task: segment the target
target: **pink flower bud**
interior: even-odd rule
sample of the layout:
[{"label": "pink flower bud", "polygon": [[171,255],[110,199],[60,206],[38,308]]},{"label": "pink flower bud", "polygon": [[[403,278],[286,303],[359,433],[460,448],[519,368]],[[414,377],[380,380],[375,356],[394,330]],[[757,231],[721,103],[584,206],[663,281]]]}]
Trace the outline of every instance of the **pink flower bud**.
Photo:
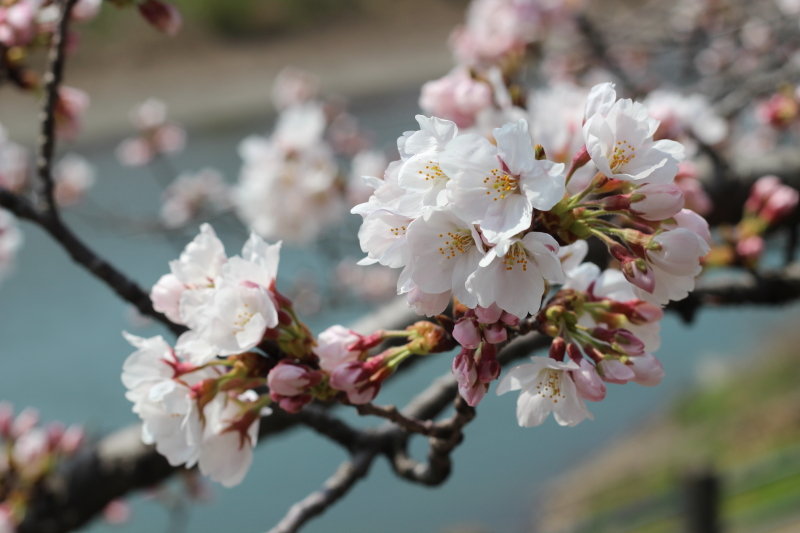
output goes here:
[{"label": "pink flower bud", "polygon": [[632,368],[615,359],[605,359],[598,364],[598,366],[604,381],[617,384],[624,384],[634,379],[635,375]]},{"label": "pink flower bud", "polygon": [[67,455],[72,455],[77,452],[79,448],[83,445],[85,438],[85,433],[83,427],[76,425],[70,425],[65,431],[60,442],[60,448],[62,452]]},{"label": "pink flower bud", "polygon": [[641,356],[631,357],[631,368],[635,376],[633,380],[636,383],[645,386],[655,386],[659,384],[665,374],[661,363],[656,357],[649,353],[645,353]]},{"label": "pink flower bud", "polygon": [[631,201],[630,208],[631,212],[646,220],[655,221],[664,220],[673,216],[682,210],[685,202],[683,194],[679,188],[671,184],[646,184],[634,191],[630,196]]},{"label": "pink flower bud", "polygon": [[584,144],[573,157],[572,162],[572,169],[576,170],[584,166],[591,160],[591,156],[588,152],[587,148]]},{"label": "pink flower bud", "polygon": [[171,36],[176,35],[182,26],[182,18],[177,8],[172,4],[158,0],[146,0],[139,5],[139,11],[146,21],[161,31]]},{"label": "pink flower bud", "polygon": [[711,212],[714,205],[711,199],[702,187],[700,183],[697,179],[687,177],[680,180],[676,178],[675,185],[682,191],[685,201],[685,207],[701,215],[705,215]]},{"label": "pink flower bud", "polygon": [[58,449],[61,440],[65,431],[64,423],[59,422],[53,422],[47,425],[46,430],[48,442],[48,449],[51,451]]},{"label": "pink flower bud", "polygon": [[757,261],[761,256],[765,247],[764,240],[759,236],[750,236],[739,241],[736,245],[736,252],[744,261],[749,263]]},{"label": "pink flower bud", "polygon": [[458,68],[440,79],[427,82],[422,87],[419,102],[420,107],[426,112],[435,116],[453,121],[460,127],[468,127],[474,124],[477,113],[492,106],[492,90],[488,83],[473,79],[467,68]]},{"label": "pink flower bud", "polygon": [[308,367],[283,360],[269,372],[268,379],[268,384],[270,391],[283,396],[289,397],[299,395],[308,392],[308,389],[319,384],[322,378],[320,372],[312,370]]},{"label": "pink flower bud", "polygon": [[653,304],[643,301],[637,301],[633,306],[633,312],[628,317],[631,322],[635,324],[647,324],[657,322],[663,319],[664,313],[662,308]]},{"label": "pink flower bud", "polygon": [[131,509],[128,503],[121,499],[117,499],[110,502],[104,509],[102,514],[105,521],[110,524],[117,525],[123,524],[129,521],[131,516]]},{"label": "pink flower bud", "polygon": [[[552,342],[549,351],[549,357],[557,361],[563,362],[567,347],[565,340],[561,337],[556,337]],[[582,359],[582,355],[578,354],[578,360]]]},{"label": "pink flower bud", "polygon": [[796,209],[800,195],[796,190],[787,186],[781,186],[768,198],[764,207],[758,215],[769,224],[775,224],[789,215]]},{"label": "pink flower bud", "polygon": [[364,363],[359,361],[353,361],[338,366],[331,374],[329,382],[330,386],[336,390],[347,391],[351,390],[367,382],[370,378],[370,374],[364,367]]},{"label": "pink flower bud", "polygon": [[362,351],[366,351],[369,344],[364,342],[364,337],[350,330],[339,325],[336,325],[331,327],[319,334],[317,346],[312,349],[319,359],[320,367],[324,370],[331,372],[340,365],[347,362],[357,361],[362,356]]},{"label": "pink flower bud", "polygon": [[500,317],[500,321],[507,325],[512,326],[517,326],[521,320],[516,316],[504,311]]},{"label": "pink flower bud", "polygon": [[584,359],[581,359],[579,363],[581,369],[570,371],[570,374],[575,384],[579,395],[584,399],[595,402],[601,401],[606,397],[607,388],[596,371],[594,366]]},{"label": "pink flower bud", "polygon": [[492,324],[500,320],[504,312],[495,302],[490,307],[486,308],[480,307],[481,306],[476,307],[474,311],[479,323],[484,324]]},{"label": "pink flower bud", "polygon": [[291,414],[298,413],[306,405],[313,401],[313,397],[309,394],[301,394],[293,396],[284,396],[271,392],[270,396],[274,402],[278,403],[281,409]]},{"label": "pink flower bud", "polygon": [[489,343],[493,344],[497,344],[503,342],[507,340],[507,332],[504,326],[500,323],[494,323],[484,328],[483,333],[485,340]]},{"label": "pink flower bud", "polygon": [[496,359],[483,359],[477,366],[478,381],[482,383],[487,384],[495,380],[499,377],[501,371],[501,367],[499,363]]},{"label": "pink flower bud", "polygon": [[[470,406],[475,406],[481,401],[488,389],[488,386],[480,381],[477,368],[474,359],[474,351],[463,348],[453,361],[452,368],[453,373],[457,381],[459,393]],[[484,372],[488,372],[491,369],[487,368]]]},{"label": "pink flower bud", "polygon": [[11,435],[11,430],[14,418],[13,407],[9,402],[4,401],[0,403],[0,437],[7,440]]},{"label": "pink flower bud", "polygon": [[[583,354],[578,346],[574,343],[569,343],[566,347],[566,353],[569,355],[570,359],[579,364],[583,359]],[[551,344],[551,355],[553,349]],[[589,354],[591,358],[592,354]],[[553,358],[557,360],[557,358]],[[562,360],[563,362],[563,355]]]},{"label": "pink flower bud", "polygon": [[767,199],[777,190],[782,186],[781,180],[776,176],[768,175],[760,178],[751,186],[750,194],[744,206],[745,211],[749,213],[754,214],[760,211]]},{"label": "pink flower bud", "polygon": [[12,438],[18,438],[32,429],[39,423],[39,414],[36,409],[28,407],[23,410],[17,417],[12,424],[11,431]]},{"label": "pink flower bud", "polygon": [[621,269],[627,280],[631,283],[645,291],[651,293],[655,290],[655,277],[652,269],[644,260],[636,258],[628,260],[622,263]]},{"label": "pink flower bud", "polygon": [[456,322],[453,333],[453,337],[465,348],[472,349],[477,349],[482,340],[480,329],[475,319],[468,317],[462,317]]}]

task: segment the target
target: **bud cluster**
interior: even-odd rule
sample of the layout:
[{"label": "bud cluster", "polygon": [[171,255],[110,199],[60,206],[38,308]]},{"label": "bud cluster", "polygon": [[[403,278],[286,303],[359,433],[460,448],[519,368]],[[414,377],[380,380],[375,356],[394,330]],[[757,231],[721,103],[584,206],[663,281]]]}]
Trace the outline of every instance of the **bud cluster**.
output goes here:
[{"label": "bud cluster", "polygon": [[38,411],[28,407],[15,416],[11,405],[5,402],[0,402],[0,440],[2,444],[0,455],[0,522],[0,530],[13,532],[24,518],[33,488],[47,478],[65,461],[80,451],[85,439],[83,428],[75,425],[65,428],[63,424],[56,422],[40,427]]},{"label": "bud cluster", "polygon": [[735,227],[722,226],[720,232],[723,242],[713,248],[706,261],[709,266],[743,266],[750,269],[755,268],[765,249],[764,237],[766,233],[795,213],[800,195],[797,190],[782,183],[779,177],[769,175],[759,178],[753,185],[744,207],[743,217]]}]

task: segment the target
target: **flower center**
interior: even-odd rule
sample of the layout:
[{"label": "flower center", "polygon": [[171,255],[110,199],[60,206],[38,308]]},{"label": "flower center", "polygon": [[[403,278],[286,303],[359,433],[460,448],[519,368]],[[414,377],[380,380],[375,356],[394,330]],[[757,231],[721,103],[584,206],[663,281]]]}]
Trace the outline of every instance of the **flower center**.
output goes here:
[{"label": "flower center", "polygon": [[502,170],[496,168],[491,170],[491,175],[484,178],[484,186],[487,187],[486,194],[492,196],[494,201],[501,200],[508,195],[520,192],[519,191],[518,179]]},{"label": "flower center", "polygon": [[521,267],[523,272],[527,271],[527,267],[529,260],[526,251],[521,243],[517,242],[510,247],[503,259],[503,263],[507,271],[511,271],[516,267]]},{"label": "flower center", "polygon": [[446,259],[449,259],[456,256],[457,253],[462,254],[468,251],[474,244],[474,240],[470,231],[466,229],[458,229],[445,233],[447,234],[439,234],[439,237],[445,240],[444,245],[439,248],[440,254],[445,255]]},{"label": "flower center", "polygon": [[397,226],[399,227],[390,228],[390,232],[396,237],[398,237],[402,236],[406,234],[406,226]]},{"label": "flower center", "polygon": [[635,156],[634,152],[635,148],[625,140],[621,141],[617,141],[610,163],[611,170],[614,171],[629,163]]},{"label": "flower center", "polygon": [[428,161],[426,165],[424,170],[419,170],[418,173],[425,179],[423,180],[431,182],[435,185],[437,182],[446,181],[450,179],[446,176],[437,163],[432,161]]},{"label": "flower center", "polygon": [[536,391],[541,397],[552,399],[554,403],[557,403],[559,399],[566,399],[566,396],[562,392],[561,382],[563,371],[552,369],[542,369],[537,378]]}]

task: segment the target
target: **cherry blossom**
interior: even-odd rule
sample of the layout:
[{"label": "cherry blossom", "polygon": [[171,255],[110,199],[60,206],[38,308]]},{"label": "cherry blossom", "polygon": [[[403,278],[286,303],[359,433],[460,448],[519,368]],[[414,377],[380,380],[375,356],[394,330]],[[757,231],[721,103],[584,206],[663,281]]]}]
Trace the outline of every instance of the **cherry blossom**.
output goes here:
[{"label": "cherry blossom", "polygon": [[510,123],[493,131],[497,143],[496,147],[483,137],[473,134],[459,136],[449,143],[439,159],[442,170],[451,178],[447,185],[451,208],[456,215],[463,220],[480,225],[482,232],[492,244],[511,237],[530,226],[533,209],[548,210],[561,200],[565,191],[564,165],[536,159],[525,119],[521,119],[516,123]]},{"label": "cherry blossom", "polygon": [[11,141],[5,128],[0,124],[0,188],[4,188],[16,193],[20,192],[27,184],[29,167],[27,150],[22,146]]},{"label": "cherry blossom", "polygon": [[167,228],[174,228],[183,226],[201,213],[215,214],[222,212],[230,206],[230,190],[223,177],[216,169],[207,168],[195,173],[185,173],[180,175],[163,191],[160,217]]},{"label": "cherry blossom", "polygon": [[178,152],[184,148],[186,140],[186,133],[181,127],[167,120],[167,107],[165,103],[157,99],[151,98],[133,109],[129,115],[130,121],[139,132],[139,136],[126,139],[117,147],[116,156],[123,165],[135,167],[146,165],[159,155]]},{"label": "cherry blossom", "polygon": [[[203,224],[199,235],[186,246],[179,259],[170,262],[171,273],[164,276],[156,283],[151,292],[151,298],[155,310],[166,314],[169,319],[178,324],[185,324],[194,322],[194,314],[197,300],[195,291],[201,292],[214,287],[216,280],[222,273],[222,266],[227,260],[223,245],[210,225]],[[186,293],[186,302],[181,304]]]},{"label": "cherry blossom", "polygon": [[517,404],[517,420],[521,427],[533,427],[542,424],[551,412],[559,425],[573,427],[587,418],[593,419],[578,391],[570,373],[581,369],[574,361],[559,362],[550,358],[533,356],[530,363],[523,364],[510,369],[498,385],[496,393],[500,395],[516,390],[521,390]]},{"label": "cherry blossom", "polygon": [[93,166],[82,156],[72,153],[64,156],[55,166],[53,170],[53,177],[55,185],[54,192],[55,199],[58,204],[65,207],[72,206],[79,202],[88,189],[95,183],[95,171]]},{"label": "cherry blossom", "polygon": [[539,310],[545,289],[545,280],[561,284],[565,278],[557,255],[559,247],[556,241],[548,234],[532,232],[525,235],[522,239],[514,238],[502,242],[487,252],[480,262],[480,266],[468,279],[466,283],[467,289],[476,296],[482,308],[495,304],[512,315],[522,318],[529,313],[535,313]]},{"label": "cherry blossom", "polygon": [[398,179],[398,185],[407,191],[421,195],[422,207],[426,206],[447,205],[447,197],[445,189],[449,180],[439,164],[439,158],[448,143],[458,135],[458,129],[455,123],[434,117],[429,118],[418,114],[416,118],[420,126],[420,130],[416,132],[408,132],[398,139],[398,147],[404,162],[399,170]]},{"label": "cherry blossom", "polygon": [[17,225],[17,219],[9,212],[0,207],[0,282],[13,271],[16,256],[23,242],[23,236]]},{"label": "cherry blossom", "polygon": [[419,103],[424,112],[453,121],[458,126],[464,128],[471,126],[475,123],[475,117],[483,110],[489,108],[492,104],[492,89],[487,83],[474,79],[466,67],[458,67],[442,78],[425,83],[422,87]]},{"label": "cherry blossom", "polygon": [[273,85],[272,96],[272,101],[276,109],[281,110],[296,105],[303,104],[314,99],[318,94],[320,87],[320,82],[319,77],[309,72],[291,66],[287,66],[278,74]]},{"label": "cherry blossom", "polygon": [[465,223],[448,210],[431,212],[411,222],[406,232],[410,251],[415,257],[410,276],[414,283],[424,292],[436,294],[451,290],[453,295],[460,301],[469,307],[475,307],[478,303],[476,296],[466,289],[467,278],[476,271],[484,253],[484,244],[474,225]]},{"label": "cherry blossom", "polygon": [[652,141],[659,125],[658,121],[649,117],[646,106],[627,99],[616,100],[616,94],[613,84],[596,85],[591,91],[588,98],[585,111],[586,121],[583,127],[584,140],[589,154],[599,171],[609,178],[642,183],[671,183],[678,171],[678,164],[685,158],[683,146],[675,141],[667,140]]},{"label": "cherry blossom", "polygon": [[[281,242],[271,246],[255,234],[251,234],[242,251],[242,256],[231,257],[222,267],[221,276],[215,279],[213,291],[207,292],[198,304],[189,326],[194,330],[183,334],[186,341],[199,340],[207,344],[212,354],[231,355],[247,351],[261,342],[268,328],[274,328],[278,323],[278,306],[272,293],[278,269]],[[185,297],[182,297],[182,319],[187,315]]]}]

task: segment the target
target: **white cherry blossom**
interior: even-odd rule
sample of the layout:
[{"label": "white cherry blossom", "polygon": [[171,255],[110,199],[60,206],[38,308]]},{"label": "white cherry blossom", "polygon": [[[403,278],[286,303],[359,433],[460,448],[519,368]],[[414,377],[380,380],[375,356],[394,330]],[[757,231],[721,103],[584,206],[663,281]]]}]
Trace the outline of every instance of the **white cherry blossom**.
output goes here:
[{"label": "white cherry blossom", "polygon": [[452,295],[468,307],[473,308],[478,304],[477,297],[466,289],[466,282],[470,275],[476,271],[484,253],[482,240],[474,225],[465,223],[448,210],[433,211],[413,221],[408,228],[408,240],[410,251],[415,256],[413,268],[410,275],[414,283],[424,292],[438,294],[452,289]]},{"label": "white cherry blossom", "polygon": [[529,313],[533,314],[539,311],[545,288],[545,280],[557,283],[563,283],[565,278],[557,253],[559,249],[557,242],[548,233],[530,232],[521,239],[513,238],[502,242],[489,250],[480,262],[480,267],[468,279],[466,285],[469,291],[476,296],[482,308],[495,304],[512,315],[523,318]]},{"label": "white cherry blossom", "polygon": [[0,208],[0,282],[10,274],[14,267],[16,256],[23,242],[23,235],[17,224],[17,219],[7,210]]},{"label": "white cherry blossom", "polygon": [[194,323],[189,325],[195,330],[184,334],[204,342],[218,355],[232,355],[246,351],[254,347],[262,340],[267,328],[274,328],[278,322],[278,309],[272,292],[277,274],[281,242],[271,246],[255,234],[251,234],[242,251],[242,257],[231,257],[222,268],[222,274],[215,281],[215,288],[210,297],[199,302]]},{"label": "white cherry blossom", "polygon": [[490,242],[495,243],[513,236],[529,227],[532,220],[533,209],[548,210],[561,200],[565,191],[564,165],[536,159],[527,124],[524,118],[515,123],[509,123],[493,132],[497,143],[496,147],[483,137],[475,134],[461,135],[450,142],[439,158],[441,168],[451,178],[447,185],[450,204],[454,213],[463,220],[480,225],[482,232]]},{"label": "white cherry blossom", "polygon": [[558,425],[573,427],[587,418],[593,419],[578,391],[569,372],[579,371],[580,367],[573,361],[559,362],[551,358],[531,356],[532,363],[526,363],[512,368],[500,382],[497,387],[497,394],[501,395],[514,390],[521,390],[517,403],[517,420],[521,427],[533,427],[542,424],[552,411]]},{"label": "white cherry blossom", "polygon": [[423,194],[422,203],[426,206],[444,205],[447,203],[446,186],[450,178],[442,171],[438,160],[447,143],[456,137],[458,133],[458,127],[452,121],[417,114],[416,118],[420,126],[420,130],[398,139],[398,144],[402,143],[402,152],[406,157],[398,174],[398,185],[408,191]]},{"label": "white cherry blossom", "polygon": [[613,84],[607,83],[593,87],[586,103],[586,121],[583,126],[584,141],[589,155],[599,171],[609,178],[640,183],[670,183],[678,173],[678,165],[685,157],[683,144],[668,140],[653,141],[653,136],[657,130],[659,123],[648,115],[647,109],[644,105],[629,99],[616,100],[616,94]]},{"label": "white cherry blossom", "polygon": [[253,448],[257,441],[260,422],[259,416],[253,416],[250,424],[243,430],[236,425],[250,395],[246,393],[237,398],[226,398],[221,394],[205,409],[206,423],[202,446],[198,459],[198,466],[201,473],[229,488],[239,484],[243,480],[253,461]]},{"label": "white cherry blossom", "polygon": [[197,294],[190,295],[182,307],[182,301],[187,291],[200,291],[213,287],[216,278],[221,274],[223,265],[227,260],[223,244],[217,237],[212,227],[208,224],[202,224],[199,235],[186,246],[179,259],[170,262],[171,273],[164,276],[156,283],[151,292],[151,298],[155,310],[164,313],[172,321],[178,324],[191,324],[196,310]]}]

